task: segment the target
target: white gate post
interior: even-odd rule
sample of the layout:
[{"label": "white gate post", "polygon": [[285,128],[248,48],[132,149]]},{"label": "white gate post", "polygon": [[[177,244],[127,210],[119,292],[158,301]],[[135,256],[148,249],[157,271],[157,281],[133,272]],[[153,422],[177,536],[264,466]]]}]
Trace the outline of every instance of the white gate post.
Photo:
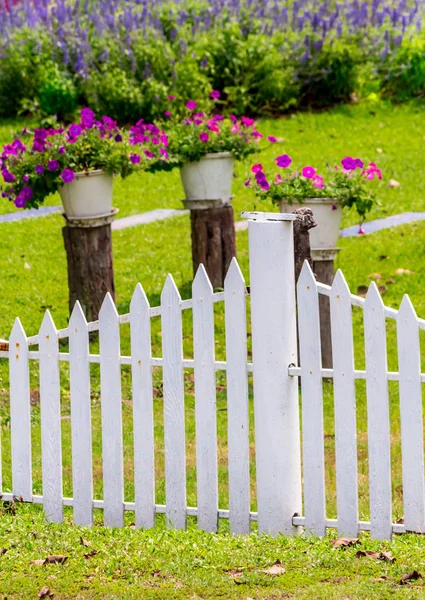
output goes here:
[{"label": "white gate post", "polygon": [[291,524],[294,513],[301,513],[302,504],[301,483],[300,434],[298,390],[298,378],[288,375],[288,365],[297,363],[297,348],[293,226],[292,222],[296,217],[290,214],[260,213],[243,213],[249,220],[250,290],[251,304],[255,431],[258,513],[258,531],[274,535],[280,533],[291,534],[298,530]]}]

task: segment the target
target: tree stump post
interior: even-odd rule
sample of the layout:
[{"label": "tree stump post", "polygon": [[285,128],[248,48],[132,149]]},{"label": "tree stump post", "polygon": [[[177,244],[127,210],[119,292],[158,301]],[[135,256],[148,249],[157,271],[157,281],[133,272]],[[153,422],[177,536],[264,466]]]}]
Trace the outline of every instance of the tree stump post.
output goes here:
[{"label": "tree stump post", "polygon": [[[320,323],[322,364],[322,368],[333,368],[331,329],[330,302],[328,297],[321,294],[319,296]],[[316,279],[321,283],[331,286],[333,282],[335,273],[335,268],[334,263],[339,250],[338,248],[321,250],[319,249],[312,249],[313,270],[316,276]]]},{"label": "tree stump post", "polygon": [[200,264],[204,265],[213,288],[223,288],[226,274],[231,262],[232,258],[236,256],[236,248],[234,218],[233,208],[230,203],[224,203],[220,200],[197,201],[184,201],[185,208],[190,209],[193,271],[195,275]]},{"label": "tree stump post", "polygon": [[109,292],[115,301],[115,289],[113,267],[111,224],[117,211],[106,217],[77,219],[64,216],[66,224],[62,231],[67,258],[69,294],[69,310],[71,315],[75,301],[79,301],[88,322],[97,320],[105,295]]}]

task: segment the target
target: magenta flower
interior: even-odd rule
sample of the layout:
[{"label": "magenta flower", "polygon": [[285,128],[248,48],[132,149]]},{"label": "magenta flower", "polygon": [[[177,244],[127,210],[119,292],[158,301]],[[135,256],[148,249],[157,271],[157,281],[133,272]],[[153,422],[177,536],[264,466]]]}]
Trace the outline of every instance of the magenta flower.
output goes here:
[{"label": "magenta flower", "polygon": [[53,159],[54,160],[49,160],[47,167],[49,171],[53,172],[58,170],[60,166],[58,161]]},{"label": "magenta flower", "polygon": [[23,196],[19,195],[15,198],[14,203],[17,208],[25,208],[27,201]]},{"label": "magenta flower", "polygon": [[256,174],[263,171],[263,165],[259,163],[252,166],[251,171],[252,173]]},{"label": "magenta flower", "polygon": [[273,143],[277,143],[277,140],[275,136],[268,136],[267,138],[269,142]]},{"label": "magenta flower", "polygon": [[171,101],[175,100],[176,96],[172,95],[168,95],[168,99]]},{"label": "magenta flower", "polygon": [[133,153],[132,155],[131,153],[130,159],[131,163],[135,164],[139,164],[141,160],[141,159],[140,155]]},{"label": "magenta flower", "polygon": [[302,169],[302,174],[305,178],[310,179],[311,179],[315,176],[316,172],[316,171],[313,167],[309,166],[307,166]]},{"label": "magenta flower", "polygon": [[66,151],[65,146],[60,146],[59,149],[59,154],[61,154],[61,155],[65,153]]},{"label": "magenta flower", "polygon": [[348,156],[341,160],[341,163],[344,169],[349,170],[355,170],[358,166],[356,161],[357,160],[353,158]]},{"label": "magenta flower", "polygon": [[292,159],[286,154],[282,155],[281,155],[276,158],[276,165],[282,168],[287,168],[292,163]]},{"label": "magenta flower", "polygon": [[158,145],[159,144],[159,140],[158,137],[154,136],[152,136],[151,140],[154,145]]},{"label": "magenta flower", "polygon": [[324,182],[324,178],[316,174],[316,175],[312,177],[312,182],[314,187],[321,189],[325,188]]},{"label": "magenta flower", "polygon": [[15,180],[15,176],[10,172],[6,169],[5,168],[2,172],[2,174],[3,178],[6,183],[13,183]]},{"label": "magenta flower", "polygon": [[241,129],[239,125],[236,122],[231,128],[231,132],[232,134],[236,134]]},{"label": "magenta flower", "polygon": [[357,158],[355,159],[354,159],[356,163],[356,166],[361,169],[364,167],[364,164],[362,160],[358,158]]},{"label": "magenta flower", "polygon": [[81,135],[82,131],[81,125],[73,124],[69,127],[68,132],[69,137],[73,139],[74,141]]},{"label": "magenta flower", "polygon": [[215,99],[219,99],[221,95],[221,93],[217,90],[212,90],[210,94],[210,98]]},{"label": "magenta flower", "polygon": [[28,183],[29,179],[29,177],[26,173],[22,178],[24,182],[27,183]]},{"label": "magenta flower", "polygon": [[233,122],[237,122],[237,117],[235,115],[231,114],[230,113],[229,117]]},{"label": "magenta flower", "polygon": [[241,120],[242,124],[247,127],[252,127],[255,123],[254,119],[253,119],[246,117],[242,117]]},{"label": "magenta flower", "polygon": [[164,111],[164,116],[169,117],[171,117],[171,113],[172,115],[171,111]]},{"label": "magenta flower", "polygon": [[74,175],[74,171],[68,168],[67,168],[61,173],[61,177],[64,182],[65,183],[69,183],[73,181],[75,177]]},{"label": "magenta flower", "polygon": [[196,109],[197,105],[197,102],[192,100],[190,100],[186,102],[186,108],[191,111]]},{"label": "magenta flower", "polygon": [[362,175],[367,176],[365,177],[369,180],[373,180],[375,176],[375,174],[380,181],[382,178],[382,172],[381,170],[377,168],[376,164],[372,162],[373,163],[370,163],[366,169],[362,171]]},{"label": "magenta flower", "polygon": [[33,191],[31,187],[27,186],[24,186],[21,190],[20,194],[26,201],[31,199],[33,195]]},{"label": "magenta flower", "polygon": [[162,133],[159,138],[160,143],[167,147],[169,143],[168,140],[168,136],[164,133]]},{"label": "magenta flower", "polygon": [[359,226],[358,235],[364,235],[366,233],[363,228],[362,225]]},{"label": "magenta flower", "polygon": [[199,137],[200,141],[204,143],[209,141],[209,134],[205,132],[201,132],[199,135]]},{"label": "magenta flower", "polygon": [[81,122],[82,126],[86,129],[89,129],[93,127],[95,123],[95,115],[93,111],[91,109],[87,108],[83,108],[81,111]]},{"label": "magenta flower", "polygon": [[168,159],[169,157],[169,155],[166,149],[164,148],[160,148],[159,152],[163,155],[164,159]]},{"label": "magenta flower", "polygon": [[250,177],[244,182],[244,186],[246,187],[250,186],[251,182],[251,177]]},{"label": "magenta flower", "polygon": [[117,134],[114,139],[115,141],[115,142],[119,143],[123,141],[123,139],[121,135],[122,134]]},{"label": "magenta flower", "polygon": [[144,150],[144,153],[147,158],[152,159],[154,155],[153,154],[152,152],[148,150]]},{"label": "magenta flower", "polygon": [[251,132],[253,133],[251,134],[254,139],[259,139],[263,138],[263,135],[257,131],[253,131],[255,132]]},{"label": "magenta flower", "polygon": [[44,168],[41,164],[37,164],[35,167],[35,173],[39,175],[43,174],[44,172]]},{"label": "magenta flower", "polygon": [[283,180],[280,174],[277,174],[274,181],[275,185],[277,185],[281,183],[282,183]]}]

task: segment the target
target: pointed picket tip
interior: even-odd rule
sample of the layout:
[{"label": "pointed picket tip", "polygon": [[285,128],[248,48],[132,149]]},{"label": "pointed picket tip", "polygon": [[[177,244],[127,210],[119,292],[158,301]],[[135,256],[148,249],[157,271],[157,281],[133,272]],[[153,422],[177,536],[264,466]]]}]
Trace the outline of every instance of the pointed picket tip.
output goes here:
[{"label": "pointed picket tip", "polygon": [[161,305],[164,299],[177,298],[180,303],[181,297],[178,289],[171,274],[170,273],[167,277],[165,284],[161,293]]},{"label": "pointed picket tip", "polygon": [[77,328],[82,326],[87,328],[87,321],[84,313],[79,301],[76,301],[69,322],[69,328],[72,329]]},{"label": "pointed picket tip", "polygon": [[205,268],[203,264],[200,264],[197,270],[192,286],[192,292],[198,294],[202,293],[212,295],[213,293],[213,288],[209,279]]},{"label": "pointed picket tip", "polygon": [[137,311],[142,308],[149,309],[150,305],[147,296],[142,286],[139,282],[135,288],[130,304],[130,312]]},{"label": "pointed picket tip", "polygon": [[245,280],[236,257],[233,257],[230,264],[225,278],[224,285],[225,288],[231,285],[235,285],[242,284],[245,288]]},{"label": "pointed picket tip", "polygon": [[[49,310],[46,310],[46,312],[43,319],[42,324],[40,328],[40,332],[39,332],[41,336],[45,336],[56,335],[57,332],[53,319]],[[44,338],[40,339],[40,343],[44,340],[42,339]]]},{"label": "pointed picket tip", "polygon": [[26,335],[21,322],[19,318],[16,318],[10,335],[9,343],[11,346],[13,342],[21,340],[25,340],[26,342]]},{"label": "pointed picket tip", "polygon": [[316,290],[316,279],[309,263],[307,260],[305,260],[298,279],[297,286],[298,291],[301,292],[301,288],[306,289],[312,289],[312,285]]},{"label": "pointed picket tip", "polygon": [[409,297],[406,293],[403,297],[397,316],[397,322],[401,323],[402,321],[405,322],[409,320],[415,320],[417,323],[417,315],[414,307]]},{"label": "pointed picket tip", "polygon": [[99,320],[107,319],[113,317],[118,319],[118,313],[114,302],[112,297],[110,293],[108,292],[105,297],[99,312]]},{"label": "pointed picket tip", "polygon": [[378,308],[382,310],[384,309],[384,304],[381,295],[375,282],[371,282],[365,300],[364,307],[367,308],[369,307],[374,308]]},{"label": "pointed picket tip", "polygon": [[341,298],[348,299],[346,298],[351,298],[351,293],[342,271],[338,269],[333,282],[331,289],[331,297],[337,300]]}]

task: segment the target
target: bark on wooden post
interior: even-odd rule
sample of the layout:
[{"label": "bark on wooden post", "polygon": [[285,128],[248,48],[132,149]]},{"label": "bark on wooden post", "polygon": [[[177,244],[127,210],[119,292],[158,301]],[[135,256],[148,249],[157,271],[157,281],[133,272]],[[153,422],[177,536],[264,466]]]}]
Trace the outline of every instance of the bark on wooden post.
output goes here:
[{"label": "bark on wooden post", "polygon": [[213,288],[223,288],[226,274],[231,262],[232,258],[236,256],[236,246],[233,207],[229,204],[224,204],[220,201],[185,201],[185,207],[190,209],[191,221],[192,257],[194,277],[200,264],[204,265]]},{"label": "bark on wooden post", "polygon": [[71,315],[75,301],[79,301],[88,321],[94,321],[98,319],[100,309],[106,293],[110,292],[115,301],[115,289],[113,267],[111,225],[114,215],[106,217],[87,219],[70,219],[65,216],[66,224],[62,231],[67,255],[69,295],[69,310]]},{"label": "bark on wooden post", "polygon": [[311,267],[312,265],[309,230],[317,226],[316,222],[314,220],[313,213],[311,209],[305,207],[301,207],[292,212],[299,217],[294,222],[293,230],[294,242],[295,277],[295,282],[297,283],[304,261],[307,260],[310,264]]}]

